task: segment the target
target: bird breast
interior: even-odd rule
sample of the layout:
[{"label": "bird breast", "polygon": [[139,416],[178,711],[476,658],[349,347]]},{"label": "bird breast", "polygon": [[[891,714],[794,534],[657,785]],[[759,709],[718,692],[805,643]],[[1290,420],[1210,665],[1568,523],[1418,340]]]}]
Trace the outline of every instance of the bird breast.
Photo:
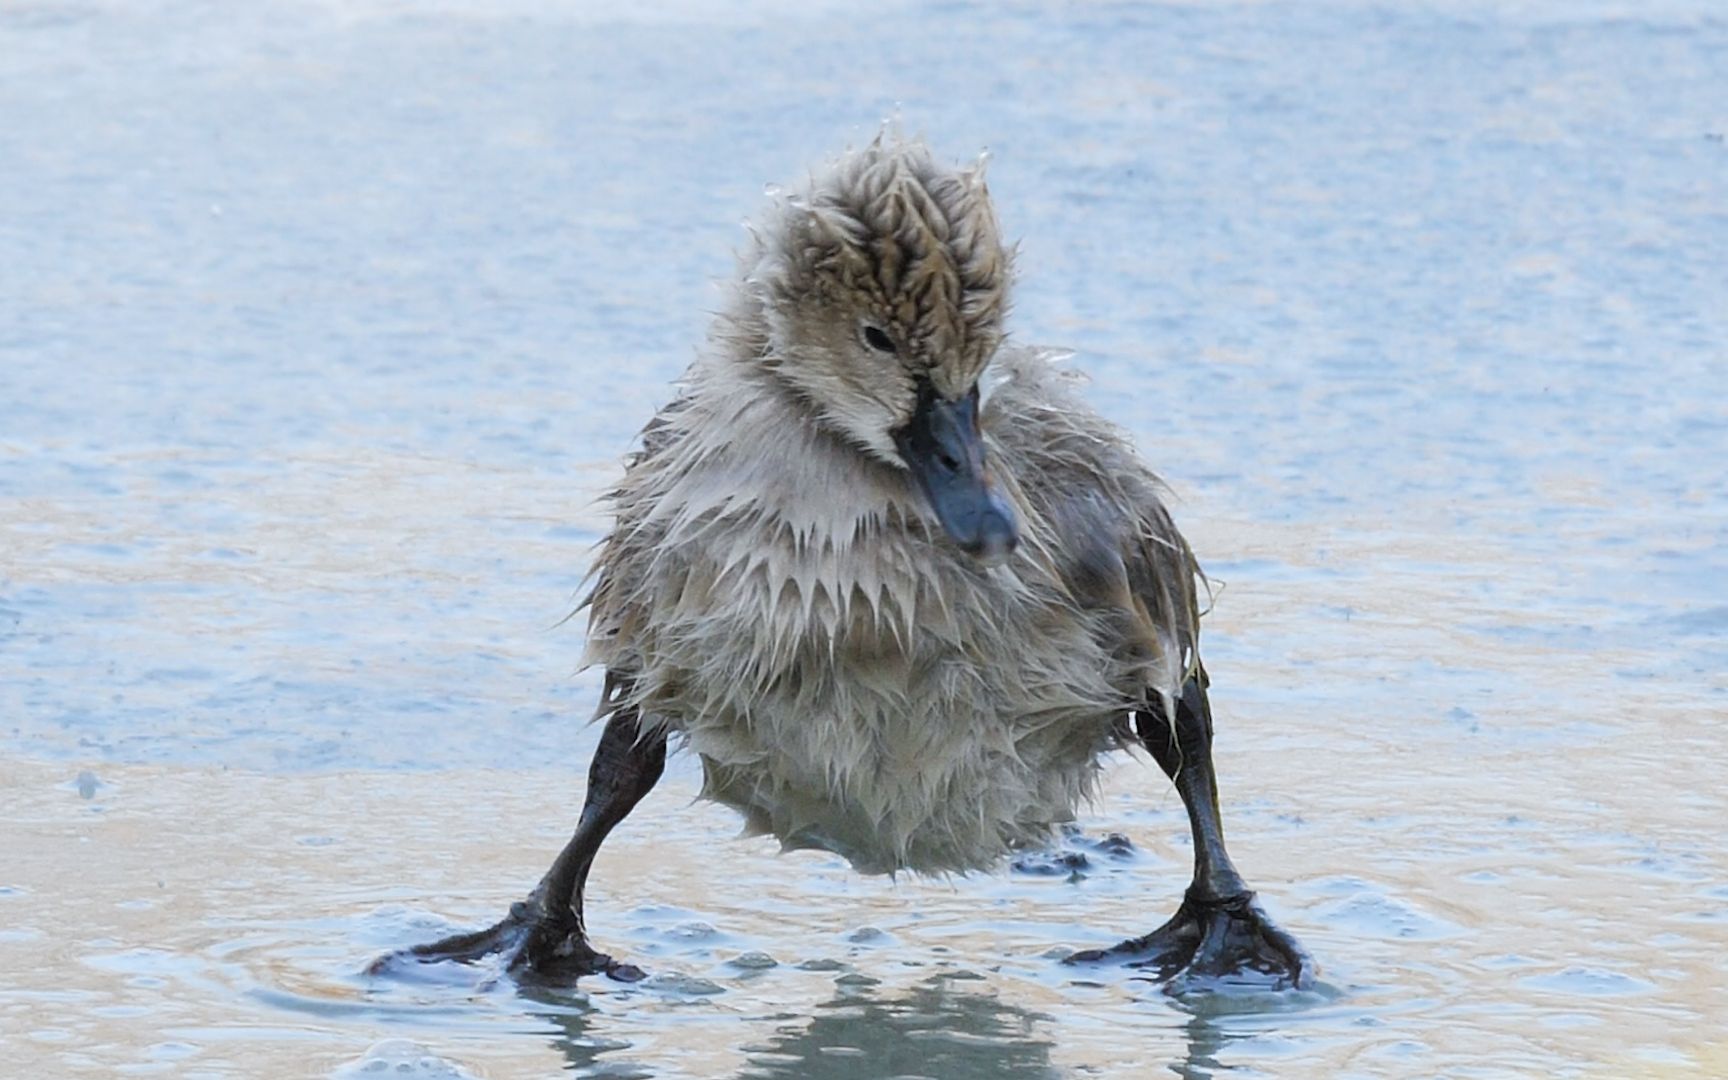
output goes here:
[{"label": "bird breast", "polygon": [[655,504],[625,535],[646,548],[628,566],[603,567],[602,573],[635,581],[622,597],[597,591],[593,629],[602,660],[631,670],[644,720],[678,732],[703,761],[706,796],[741,810],[750,829],[778,836],[787,847],[816,847],[841,853],[863,871],[964,871],[989,866],[1010,849],[1042,839],[1054,823],[1070,820],[1095,781],[1098,755],[1112,746],[1121,704],[1102,675],[1108,664],[1087,614],[1065,604],[1029,557],[987,570],[965,557],[924,521],[906,484],[869,462],[824,460],[822,447],[804,446],[767,460],[716,454],[660,487]]}]

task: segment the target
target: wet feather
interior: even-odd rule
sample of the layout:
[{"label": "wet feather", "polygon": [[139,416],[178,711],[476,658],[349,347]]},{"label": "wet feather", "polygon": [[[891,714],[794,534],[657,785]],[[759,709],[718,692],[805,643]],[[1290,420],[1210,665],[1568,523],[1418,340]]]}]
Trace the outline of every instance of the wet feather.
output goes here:
[{"label": "wet feather", "polygon": [[[1094,794],[1101,756],[1121,746],[1126,715],[1176,691],[1198,667],[1197,564],[1163,504],[1163,488],[1122,432],[1085,406],[1052,352],[1002,345],[1010,269],[980,170],[946,169],[919,143],[886,137],[843,158],[800,195],[780,200],[756,226],[725,312],[672,402],[650,422],[610,499],[617,518],[594,569],[587,659],[620,677],[604,713],[630,704],[701,757],[705,795],[741,811],[750,829],[841,854],[864,872],[963,872],[992,866],[1007,852],[1042,841]],[[995,479],[1021,518],[1022,545],[1003,566],[981,567],[947,540],[898,459],[889,433],[908,416],[919,376],[953,397],[975,385],[988,365],[992,376],[981,419]],[[872,363],[852,339],[859,317],[881,321],[905,363]]]}]

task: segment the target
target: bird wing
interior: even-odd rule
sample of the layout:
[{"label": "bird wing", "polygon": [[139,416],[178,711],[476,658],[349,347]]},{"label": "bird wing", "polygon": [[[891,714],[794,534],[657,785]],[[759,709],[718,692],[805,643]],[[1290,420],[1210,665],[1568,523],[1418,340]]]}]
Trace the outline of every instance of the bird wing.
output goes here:
[{"label": "bird wing", "polygon": [[1201,590],[1206,579],[1165,504],[1168,490],[1134,448],[1126,432],[1097,414],[1078,395],[1075,376],[1055,363],[1062,354],[1021,348],[999,353],[997,383],[987,395],[983,419],[988,436],[1001,459],[1000,479],[1026,510],[1031,554],[1048,566],[1075,603],[1095,616],[1095,634],[1115,662],[1110,678],[1117,690],[1133,701],[1166,704],[1197,674],[1205,685],[1198,650]]},{"label": "bird wing", "polygon": [[[577,610],[588,609],[589,625],[583,666],[602,665],[610,672],[628,677],[641,666],[635,650],[648,612],[642,600],[642,586],[664,527],[650,520],[659,485],[661,467],[684,432],[679,422],[689,407],[690,397],[682,394],[662,408],[642,429],[639,448],[626,457],[624,477],[605,495],[614,512],[614,527],[601,542],[587,577],[592,584]],[[601,703],[602,716],[617,705],[609,700]]]}]

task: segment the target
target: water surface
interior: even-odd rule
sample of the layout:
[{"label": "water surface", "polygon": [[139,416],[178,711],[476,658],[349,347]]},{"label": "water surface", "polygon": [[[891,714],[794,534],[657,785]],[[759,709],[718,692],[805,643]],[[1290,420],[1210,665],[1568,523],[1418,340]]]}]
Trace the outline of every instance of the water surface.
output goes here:
[{"label": "water surface", "polygon": [[[1728,21],[1713,3],[887,5],[866,16],[839,6],[666,4],[609,16],[542,2],[9,3],[0,2],[0,980],[5,1069],[22,1075],[634,1077],[1716,1076],[1728,1065],[1728,890],[1721,726],[1728,708]],[[1052,957],[1150,929],[1176,906],[1190,859],[1181,804],[1150,764],[1125,760],[1085,830],[1133,837],[1132,858],[1093,856],[1087,874],[892,882],[852,877],[836,859],[743,840],[682,761],[600,856],[590,902],[597,939],[656,973],[648,983],[527,996],[477,970],[415,984],[361,978],[376,953],[495,917],[532,882],[566,836],[582,791],[596,674],[575,672],[582,628],[562,623],[605,519],[592,502],[696,345],[764,183],[785,183],[894,111],[953,158],[992,151],[991,185],[1021,255],[1016,335],[1077,348],[1098,406],[1132,429],[1178,493],[1177,515],[1222,588],[1206,628],[1231,845],[1268,905],[1323,961],[1325,985],[1308,997],[1176,1000],[1121,972],[1066,970]]]}]

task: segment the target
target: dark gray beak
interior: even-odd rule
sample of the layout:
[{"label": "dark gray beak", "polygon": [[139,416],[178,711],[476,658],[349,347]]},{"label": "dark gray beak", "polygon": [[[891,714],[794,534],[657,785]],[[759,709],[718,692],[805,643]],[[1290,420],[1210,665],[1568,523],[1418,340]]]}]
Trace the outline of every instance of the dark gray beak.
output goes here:
[{"label": "dark gray beak", "polygon": [[963,398],[952,401],[941,398],[927,380],[921,384],[918,403],[911,421],[893,433],[898,450],[947,534],[964,552],[991,566],[1011,555],[1018,542],[1018,525],[1013,510],[994,487],[987,470],[978,413],[978,392],[975,388]]}]

